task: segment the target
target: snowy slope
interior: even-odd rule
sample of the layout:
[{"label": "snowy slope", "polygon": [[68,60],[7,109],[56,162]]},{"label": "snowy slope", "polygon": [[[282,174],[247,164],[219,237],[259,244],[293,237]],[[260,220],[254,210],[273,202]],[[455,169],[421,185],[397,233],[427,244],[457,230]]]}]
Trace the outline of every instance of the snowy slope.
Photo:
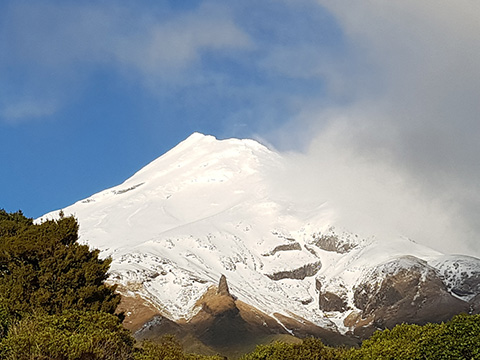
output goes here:
[{"label": "snowy slope", "polygon": [[[213,137],[195,133],[172,150],[151,163],[120,185],[103,191],[63,209],[66,215],[74,215],[80,222],[80,240],[102,251],[102,256],[112,256],[111,279],[152,300],[170,319],[191,318],[196,300],[224,274],[227,278],[231,293],[243,301],[269,314],[277,313],[304,318],[321,326],[348,330],[343,321],[349,312],[333,312],[326,314],[318,305],[319,289],[340,293],[347,301],[350,309],[355,309],[353,289],[369,275],[376,266],[405,255],[411,255],[424,260],[440,272],[444,272],[446,281],[452,290],[459,278],[447,272],[450,267],[445,261],[456,261],[451,257],[445,260],[442,254],[400,237],[388,239],[363,238],[355,234],[353,228],[346,232],[336,221],[336,211],[325,202],[307,204],[288,197],[277,187],[270,185],[284,164],[282,156],[251,140],[232,139],[219,141]],[[477,258],[470,261],[464,260],[459,266],[468,267],[473,274],[478,268]],[[45,215],[42,219],[58,217],[58,211]]]}]

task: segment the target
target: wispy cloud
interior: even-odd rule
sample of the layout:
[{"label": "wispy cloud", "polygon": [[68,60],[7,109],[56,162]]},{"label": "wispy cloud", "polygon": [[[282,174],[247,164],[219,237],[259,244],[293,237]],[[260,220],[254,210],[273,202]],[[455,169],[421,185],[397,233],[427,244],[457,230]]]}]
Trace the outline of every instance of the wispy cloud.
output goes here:
[{"label": "wispy cloud", "polygon": [[149,75],[162,74],[172,70],[184,68],[200,60],[202,52],[219,50],[244,49],[249,47],[250,41],[247,35],[233,23],[232,16],[225,7],[206,3],[193,12],[182,14],[172,20],[161,23],[152,22],[146,29],[144,33],[140,33],[133,37],[120,40],[120,46],[114,51],[119,61],[138,68]]},{"label": "wispy cloud", "polygon": [[[248,49],[252,44],[246,33],[236,26],[231,13],[224,5],[207,2],[189,11],[174,11],[163,4],[149,14],[144,7],[128,4],[118,5],[112,2],[97,4],[54,3],[50,2],[36,3],[12,2],[5,9],[5,21],[0,39],[0,53],[0,73],[5,77],[12,72],[26,73],[28,77],[11,84],[17,97],[14,101],[15,105],[4,105],[10,107],[32,102],[22,97],[23,92],[32,92],[32,83],[36,84],[39,97],[45,93],[44,87],[50,87],[52,99],[63,94],[66,88],[74,86],[97,69],[104,67],[121,72],[127,79],[143,82],[153,87],[160,82],[166,82],[168,86],[179,85],[183,86],[190,85],[193,80],[185,81],[187,74],[192,74],[196,67],[200,66],[203,54],[221,52],[223,57],[229,51]],[[34,113],[26,111],[16,111],[17,117],[30,117]],[[64,78],[73,78],[67,85]],[[12,112],[5,108],[2,113]],[[57,88],[52,90],[52,84],[56,84]]]},{"label": "wispy cloud", "polygon": [[58,108],[57,104],[53,102],[46,103],[41,101],[33,101],[26,100],[16,103],[8,103],[2,107],[2,111],[0,115],[0,118],[3,118],[6,123],[12,124],[16,124],[25,120],[26,119],[32,120],[33,119],[40,119],[48,117],[52,115],[56,112]]}]

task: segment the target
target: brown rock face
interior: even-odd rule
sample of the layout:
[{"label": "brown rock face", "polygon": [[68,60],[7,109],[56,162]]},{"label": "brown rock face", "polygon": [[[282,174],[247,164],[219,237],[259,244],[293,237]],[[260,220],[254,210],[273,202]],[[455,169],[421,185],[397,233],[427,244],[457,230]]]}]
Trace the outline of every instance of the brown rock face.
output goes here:
[{"label": "brown rock face", "polygon": [[293,243],[285,244],[280,245],[276,247],[271,251],[268,253],[262,255],[264,256],[271,256],[279,252],[284,251],[298,251],[302,250],[300,243],[294,242]]},{"label": "brown rock face", "polygon": [[477,295],[469,301],[470,309],[469,313],[478,314],[480,313],[480,294]]},{"label": "brown rock face", "polygon": [[156,316],[134,335],[138,339],[150,339],[154,340],[165,334],[174,334],[183,342],[186,349],[206,354],[213,354],[218,353],[235,358],[241,355],[254,350],[256,345],[263,343],[270,343],[276,339],[289,340],[293,335],[298,337],[313,336],[319,337],[327,344],[335,345],[346,344],[357,344],[356,340],[342,335],[332,329],[324,329],[303,319],[295,319],[279,314],[270,316],[247,304],[235,299],[230,293],[226,279],[223,275],[220,279],[218,288],[213,286],[197,301],[198,312],[192,319],[175,323],[161,316]]},{"label": "brown rock face", "polygon": [[[469,304],[456,298],[450,294],[437,271],[425,262],[412,256],[397,259],[376,268],[365,281],[354,289],[354,298],[355,306],[361,310],[360,318],[365,319],[371,319],[370,327],[390,328],[397,324],[404,322],[409,323],[424,324],[428,322],[438,322],[448,320],[454,315],[461,312],[468,312]],[[357,328],[357,333],[361,333],[361,329]]]},{"label": "brown rock face", "polygon": [[469,299],[480,294],[480,261],[479,259],[467,256],[444,256],[437,264],[440,273],[447,282],[448,289],[457,296]]},{"label": "brown rock face", "polygon": [[302,280],[306,277],[314,276],[322,267],[322,263],[318,260],[317,262],[308,264],[296,269],[277,272],[272,274],[267,274],[268,277],[273,280],[279,280],[288,278],[291,279],[297,279]]},{"label": "brown rock face", "polygon": [[220,279],[219,282],[217,293],[218,295],[229,296],[230,296],[230,293],[228,285],[226,279],[226,277],[222,274]]},{"label": "brown rock face", "polygon": [[123,324],[124,327],[134,332],[140,329],[146,323],[153,318],[160,315],[160,311],[150,302],[137,295],[129,295],[128,291],[124,287],[118,286],[116,291],[121,294],[121,301],[116,310],[117,313],[123,313],[124,317]]},{"label": "brown rock face", "polygon": [[326,251],[335,252],[342,254],[344,254],[356,247],[356,244],[340,239],[339,236],[334,233],[330,234],[314,234],[314,244],[319,248]]},{"label": "brown rock face", "polygon": [[347,310],[348,306],[346,300],[340,296],[331,292],[321,292],[319,296],[319,306],[322,310],[330,312],[331,311],[336,311],[343,312]]}]

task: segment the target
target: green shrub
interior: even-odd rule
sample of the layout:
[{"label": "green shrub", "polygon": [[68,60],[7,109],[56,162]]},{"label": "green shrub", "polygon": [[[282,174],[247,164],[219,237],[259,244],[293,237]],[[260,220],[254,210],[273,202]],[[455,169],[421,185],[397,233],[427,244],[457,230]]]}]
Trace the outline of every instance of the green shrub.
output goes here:
[{"label": "green shrub", "polygon": [[419,350],[423,358],[432,359],[480,359],[480,315],[467,315],[463,314],[455,316],[451,321],[444,324],[438,325],[435,332],[430,333],[419,342]]},{"label": "green shrub", "polygon": [[395,326],[392,330],[377,331],[370,339],[364,341],[360,349],[350,350],[347,357],[349,359],[417,359],[430,359],[434,360],[449,359],[480,359],[480,315],[457,315],[450,322],[439,324],[428,324],[423,326],[403,324]]},{"label": "green shrub", "polygon": [[185,354],[179,342],[172,336],[163,336],[159,343],[154,343],[147,340],[142,343],[142,348],[137,353],[135,359],[138,360],[223,360],[223,357],[215,356],[206,356],[194,354]]},{"label": "green shrub", "polygon": [[420,354],[418,346],[418,339],[421,337],[424,330],[422,326],[402,324],[395,327],[391,330],[376,331],[370,339],[364,341],[360,349],[349,352],[349,358],[354,359],[416,359],[420,358]]},{"label": "green shrub", "polygon": [[0,296],[0,339],[2,339],[7,333],[10,326],[14,321],[15,320],[10,313],[7,306],[5,305],[5,301]]},{"label": "green shrub", "polygon": [[114,360],[133,359],[134,345],[134,340],[129,331],[123,328],[117,316],[101,312],[85,311],[69,311],[61,315],[39,315],[26,317],[13,326],[0,344],[0,358],[10,360],[45,359],[72,360],[91,359]]},{"label": "green shrub", "polygon": [[57,221],[48,221],[37,225],[20,213],[9,214],[0,209],[0,293],[9,312],[19,318],[27,314],[42,312],[49,314],[60,314],[65,310],[71,309],[100,311],[113,313],[120,300],[120,296],[114,293],[115,288],[104,285],[111,260],[98,258],[99,250],[91,251],[87,246],[78,244],[78,223],[73,217],[62,218]]},{"label": "green shrub", "polygon": [[344,350],[325,346],[320,340],[312,338],[308,338],[299,344],[291,344],[278,342],[267,345],[258,345],[255,351],[242,357],[241,360],[323,360],[334,360],[343,358]]}]

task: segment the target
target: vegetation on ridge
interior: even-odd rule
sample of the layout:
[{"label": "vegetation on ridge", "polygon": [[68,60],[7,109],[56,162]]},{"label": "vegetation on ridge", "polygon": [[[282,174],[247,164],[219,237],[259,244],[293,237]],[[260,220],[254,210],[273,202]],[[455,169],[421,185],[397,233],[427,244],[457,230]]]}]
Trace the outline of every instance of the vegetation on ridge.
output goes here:
[{"label": "vegetation on ridge", "polygon": [[390,330],[377,331],[370,339],[364,341],[360,348],[336,348],[325,346],[319,339],[306,339],[300,344],[292,344],[278,343],[258,346],[255,351],[242,357],[241,360],[306,360],[310,359],[321,360],[368,360],[373,359],[394,360],[447,359],[464,360],[480,359],[480,315],[466,315],[456,315],[451,321],[439,324],[428,324],[423,326],[406,324],[398,325]]}]

